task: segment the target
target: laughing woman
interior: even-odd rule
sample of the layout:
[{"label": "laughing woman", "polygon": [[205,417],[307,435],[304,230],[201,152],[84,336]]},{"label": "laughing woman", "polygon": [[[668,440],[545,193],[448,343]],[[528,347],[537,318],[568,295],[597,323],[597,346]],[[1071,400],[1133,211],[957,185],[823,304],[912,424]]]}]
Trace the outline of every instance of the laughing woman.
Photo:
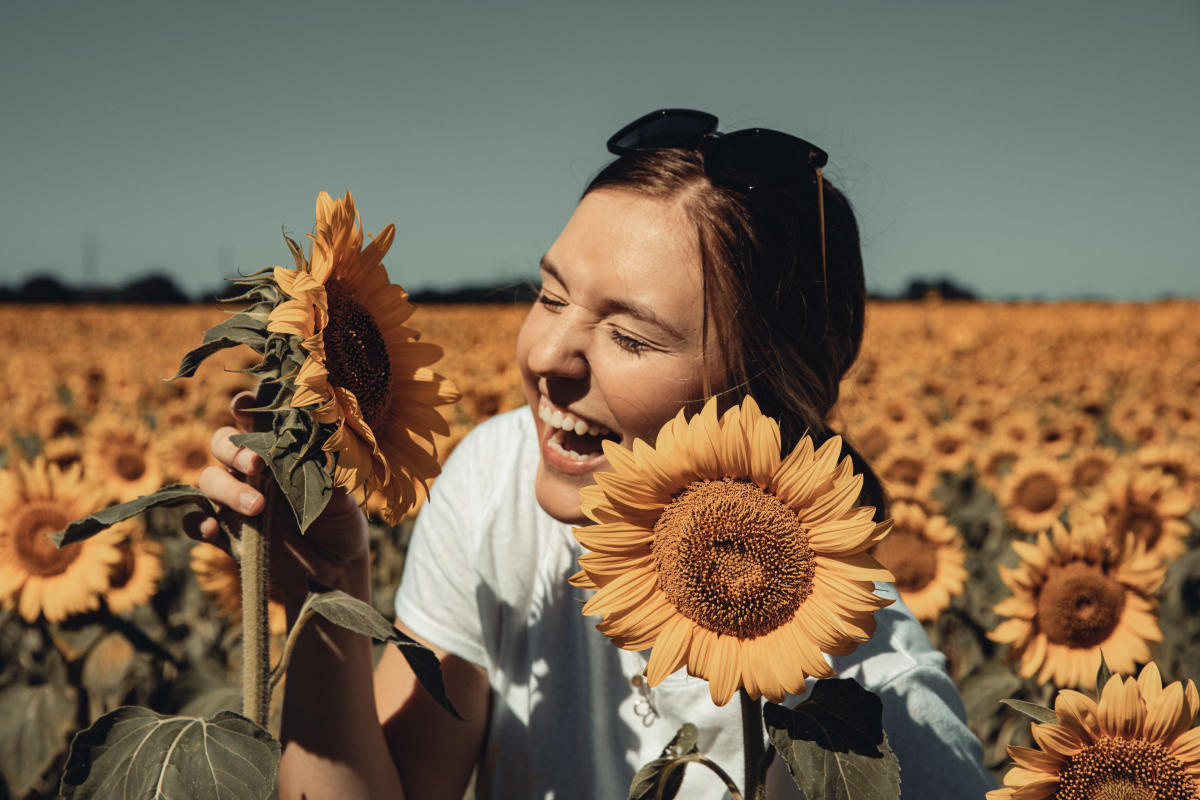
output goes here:
[{"label": "laughing woman", "polygon": [[[665,109],[631,123],[608,140],[615,159],[592,180],[565,228],[541,260],[542,289],[523,326],[515,349],[529,406],[493,418],[474,429],[453,452],[417,520],[396,605],[396,626],[431,647],[442,661],[450,697],[467,722],[455,720],[423,693],[398,650],[390,647],[374,668],[370,641],[325,623],[310,622],[292,658],[283,713],[282,798],[460,798],[474,770],[477,798],[621,798],[638,766],[656,757],[684,721],[698,724],[701,749],[740,781],[742,737],[738,705],[715,706],[706,683],[681,670],[649,688],[645,654],[616,649],[580,611],[581,592],[568,584],[581,552],[571,526],[586,524],[579,492],[610,466],[601,449],[605,439],[631,449],[636,439],[652,442],[663,423],[715,396],[727,408],[749,395],[779,424],[785,454],[807,430],[818,442],[832,435],[824,423],[861,343],[866,304],[856,221],[845,198],[820,175],[827,156],[814,145],[784,133],[755,129],[719,134],[711,114]],[[849,655],[830,657],[834,668],[882,697],[886,732],[900,763],[906,798],[979,798],[994,785],[981,764],[981,745],[965,727],[961,699],[919,624],[898,601],[876,614],[876,635]],[[366,519],[351,497],[339,492],[305,537],[283,527],[275,531],[274,575],[294,616],[304,596],[304,573],[368,601],[370,582]],[[232,445],[227,427],[213,435],[213,453],[232,470],[209,468],[199,483],[213,499],[246,513],[258,513],[265,500],[242,480],[262,470],[260,457]],[[725,787],[705,770],[690,770],[680,797],[725,797]],[[854,458],[867,484],[862,500],[885,518],[886,501],[867,464]],[[799,796],[777,758],[769,776],[770,797]],[[215,538],[216,521],[201,522],[199,534]],[[243,424],[249,396],[234,401]]]}]

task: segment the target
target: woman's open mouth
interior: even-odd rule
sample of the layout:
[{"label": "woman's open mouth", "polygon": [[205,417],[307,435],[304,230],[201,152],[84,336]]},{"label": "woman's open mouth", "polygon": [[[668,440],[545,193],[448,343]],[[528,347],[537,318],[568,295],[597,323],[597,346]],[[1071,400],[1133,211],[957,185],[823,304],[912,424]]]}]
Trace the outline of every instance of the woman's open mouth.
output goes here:
[{"label": "woman's open mouth", "polygon": [[549,436],[544,435],[543,455],[553,468],[559,471],[577,474],[593,471],[603,457],[603,444],[605,440],[618,442],[621,438],[605,426],[585,420],[555,407],[544,396],[539,398],[538,417],[545,425]]}]

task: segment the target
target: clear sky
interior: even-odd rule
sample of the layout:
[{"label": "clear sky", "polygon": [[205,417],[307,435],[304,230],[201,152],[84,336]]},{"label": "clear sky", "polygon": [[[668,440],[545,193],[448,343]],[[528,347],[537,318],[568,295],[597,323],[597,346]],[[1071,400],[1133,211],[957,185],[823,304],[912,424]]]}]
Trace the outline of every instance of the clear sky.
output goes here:
[{"label": "clear sky", "polygon": [[15,286],[37,271],[112,285],[161,269],[191,293],[214,287],[228,274],[289,262],[280,226],[299,238],[311,229],[317,191],[353,192],[369,232],[395,221],[398,234],[387,263],[392,279],[413,290],[528,276],[569,215],[585,182],[606,160],[607,135],[645,111],[664,106],[700,107],[720,116],[722,131],[757,125],[799,134],[830,151],[829,178],[845,189],[860,214],[869,288],[896,292],[915,275],[946,275],[990,297],[1112,297],[1200,296],[1200,2],[1196,0],[1012,0],[783,0],[768,2],[637,0],[511,2],[164,2],[160,0],[0,0],[0,283]]}]

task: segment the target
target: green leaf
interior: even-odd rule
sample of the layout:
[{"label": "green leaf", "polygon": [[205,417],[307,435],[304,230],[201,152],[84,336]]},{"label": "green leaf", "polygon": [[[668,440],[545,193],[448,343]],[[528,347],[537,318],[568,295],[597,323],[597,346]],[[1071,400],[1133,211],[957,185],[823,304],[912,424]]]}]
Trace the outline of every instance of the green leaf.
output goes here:
[{"label": "green leaf", "polygon": [[898,761],[889,746],[882,725],[882,703],[877,696],[850,679],[827,679],[816,682],[808,698],[792,709],[771,703],[764,706],[764,719],[771,742],[786,763],[793,779],[809,800],[895,800],[900,794],[900,773]]},{"label": "green leaf", "polygon": [[[628,800],[655,800],[659,782],[664,770],[684,756],[697,752],[698,729],[692,723],[686,723],[681,727],[668,745],[664,748],[660,757],[644,765],[634,776],[628,794]],[[684,776],[685,763],[668,773],[661,797],[665,800],[669,800],[677,795]]]},{"label": "green leaf", "polygon": [[333,624],[379,641],[389,642],[398,647],[421,684],[434,700],[448,712],[460,720],[464,719],[455,709],[447,696],[440,662],[431,650],[407,636],[399,630],[372,606],[339,590],[331,590],[310,579],[311,593],[305,602],[315,612]]},{"label": "green leaf", "polygon": [[1098,699],[1104,687],[1113,675],[1106,662],[1102,650],[1100,653],[1100,662],[1097,674],[1095,691]]},{"label": "green leaf", "polygon": [[236,445],[247,447],[263,457],[282,492],[286,498],[301,532],[305,532],[325,508],[332,495],[332,476],[324,468],[325,455],[319,448],[306,454],[297,452],[288,445],[297,448],[294,433],[290,432],[281,437],[275,433],[256,432],[233,435],[230,440]]},{"label": "green leaf", "polygon": [[23,797],[52,765],[56,758],[66,747],[69,735],[76,725],[77,705],[76,690],[69,686],[43,684],[36,686],[21,685],[8,688],[0,696],[0,768],[12,797]]},{"label": "green leaf", "polygon": [[[87,539],[112,525],[137,515],[153,507],[192,504],[221,521],[218,506],[196,487],[184,484],[172,484],[148,495],[107,508],[71,523],[63,530],[50,535],[50,539],[59,547]],[[226,534],[230,533],[221,522]]]},{"label": "green leaf", "polygon": [[1007,698],[1000,701],[1000,702],[1039,722],[1058,722],[1056,713],[1051,709],[1040,705],[1016,699]]},{"label": "green leaf", "polygon": [[74,737],[60,789],[62,798],[214,798],[224,800],[271,797],[275,787],[280,745],[268,732],[238,714],[226,711],[209,718],[162,715],[143,707],[122,707],[101,717],[94,725]]},{"label": "green leaf", "polygon": [[206,358],[221,350],[245,344],[261,354],[267,337],[266,325],[254,316],[244,313],[240,313],[206,331],[202,344],[185,354],[173,380],[183,377],[192,377],[199,366]]}]

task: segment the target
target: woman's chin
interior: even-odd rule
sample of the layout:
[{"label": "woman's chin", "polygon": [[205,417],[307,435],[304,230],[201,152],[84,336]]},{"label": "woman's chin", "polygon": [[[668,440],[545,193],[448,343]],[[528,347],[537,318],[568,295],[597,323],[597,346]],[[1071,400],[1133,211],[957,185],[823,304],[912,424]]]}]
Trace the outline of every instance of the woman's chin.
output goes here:
[{"label": "woman's chin", "polygon": [[582,512],[579,491],[582,487],[594,483],[592,472],[572,477],[556,475],[542,462],[539,466],[535,485],[536,499],[544,511],[553,518],[561,522],[572,525],[589,525],[590,521]]}]

